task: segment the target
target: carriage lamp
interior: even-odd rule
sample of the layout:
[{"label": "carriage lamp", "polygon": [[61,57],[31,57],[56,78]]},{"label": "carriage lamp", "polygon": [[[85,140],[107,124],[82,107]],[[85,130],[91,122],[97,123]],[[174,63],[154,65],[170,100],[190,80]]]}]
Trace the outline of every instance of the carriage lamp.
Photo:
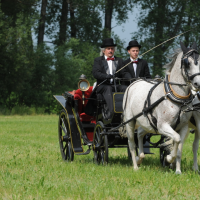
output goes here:
[{"label": "carriage lamp", "polygon": [[80,81],[78,83],[78,87],[82,92],[82,97],[83,103],[84,105],[85,101],[84,92],[88,90],[90,86],[90,85],[89,81],[88,81],[86,76],[83,74],[79,77]]}]

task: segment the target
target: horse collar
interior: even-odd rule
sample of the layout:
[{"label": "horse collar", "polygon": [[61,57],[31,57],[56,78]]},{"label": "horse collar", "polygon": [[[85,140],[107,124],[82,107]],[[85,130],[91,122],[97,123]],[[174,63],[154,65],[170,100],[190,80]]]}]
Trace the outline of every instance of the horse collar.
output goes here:
[{"label": "horse collar", "polygon": [[164,85],[165,94],[167,94],[167,97],[171,100],[177,103],[186,104],[188,104],[192,102],[193,98],[193,95],[192,97],[191,92],[186,96],[182,96],[176,93],[171,86],[169,82],[169,75],[166,75]]}]

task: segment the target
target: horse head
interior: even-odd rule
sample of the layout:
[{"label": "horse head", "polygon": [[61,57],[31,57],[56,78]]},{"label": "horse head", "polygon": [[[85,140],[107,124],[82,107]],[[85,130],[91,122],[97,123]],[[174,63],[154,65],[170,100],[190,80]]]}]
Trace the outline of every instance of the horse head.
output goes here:
[{"label": "horse head", "polygon": [[200,59],[199,53],[197,50],[197,46],[195,41],[192,46],[189,48],[185,47],[185,46],[181,41],[180,45],[181,45],[182,52],[183,50],[183,55],[181,60],[181,64],[182,74],[187,83],[189,83],[192,89],[196,91],[199,90],[200,90],[200,66],[199,57]]}]

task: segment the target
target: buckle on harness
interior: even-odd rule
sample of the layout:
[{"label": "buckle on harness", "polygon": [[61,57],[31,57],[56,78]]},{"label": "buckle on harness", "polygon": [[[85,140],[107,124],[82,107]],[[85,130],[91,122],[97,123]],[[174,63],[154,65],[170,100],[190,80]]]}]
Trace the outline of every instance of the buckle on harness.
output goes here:
[{"label": "buckle on harness", "polygon": [[169,92],[165,94],[165,99],[167,99],[167,96],[170,95],[171,90],[170,92],[169,90]]}]

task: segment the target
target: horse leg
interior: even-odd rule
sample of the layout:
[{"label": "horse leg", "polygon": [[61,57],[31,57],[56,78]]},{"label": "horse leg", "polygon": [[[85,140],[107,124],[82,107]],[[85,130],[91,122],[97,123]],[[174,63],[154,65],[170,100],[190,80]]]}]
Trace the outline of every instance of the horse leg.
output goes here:
[{"label": "horse leg", "polygon": [[158,131],[159,133],[171,138],[174,142],[174,147],[171,153],[169,154],[171,155],[167,155],[166,159],[168,163],[173,163],[173,162],[175,159],[177,155],[178,145],[180,142],[181,141],[180,136],[178,133],[174,131],[170,125],[166,123],[165,123],[158,125]]},{"label": "horse leg", "polygon": [[137,163],[138,165],[142,163],[142,159],[143,160],[145,156],[143,148],[143,139],[147,132],[142,128],[140,127],[138,127],[137,132],[138,139],[139,153],[139,157],[136,157],[137,161]]},{"label": "horse leg", "polygon": [[132,157],[133,165],[135,171],[136,169],[137,171],[138,167],[136,159],[135,150],[136,147],[134,139],[135,122],[136,121],[131,121],[133,122],[130,122],[126,124],[126,128],[128,140],[129,147]]},{"label": "horse leg", "polygon": [[196,123],[196,127],[197,129],[195,131],[195,135],[193,145],[193,169],[198,172],[199,172],[197,158],[197,154],[199,145],[200,135],[200,121],[199,123],[200,118],[200,114],[196,112],[193,112],[193,115]]},{"label": "horse leg", "polygon": [[176,161],[176,174],[181,174],[181,164],[182,150],[184,142],[186,139],[189,133],[188,132],[188,125],[185,126],[181,129],[179,133],[180,133],[181,140],[178,146],[177,156]]},{"label": "horse leg", "polygon": [[200,134],[199,129],[197,130],[195,130],[195,136],[193,144],[193,170],[197,172],[199,172],[197,158],[197,153],[199,145]]}]

